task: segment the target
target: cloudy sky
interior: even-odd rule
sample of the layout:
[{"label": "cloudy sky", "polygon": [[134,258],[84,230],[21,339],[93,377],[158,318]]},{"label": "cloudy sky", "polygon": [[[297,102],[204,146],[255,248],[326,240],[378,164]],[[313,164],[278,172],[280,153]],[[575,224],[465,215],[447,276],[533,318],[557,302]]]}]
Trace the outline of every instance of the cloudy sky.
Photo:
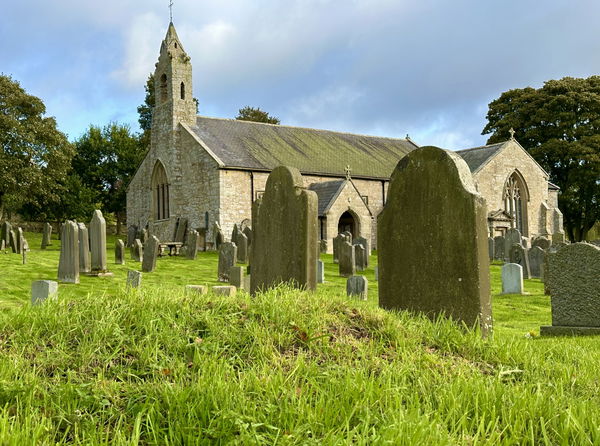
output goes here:
[{"label": "cloudy sky", "polygon": [[[174,0],[173,21],[194,68],[194,96],[200,100],[200,115],[234,118],[239,108],[247,105],[259,107],[280,118],[283,124],[397,137],[408,135],[418,143],[457,149],[483,144],[487,138],[481,135],[489,102],[508,89],[540,85],[546,80],[567,76],[584,77],[600,73],[599,0]],[[11,75],[30,93],[42,98],[61,129],[73,139],[81,135],[90,124],[103,125],[111,121],[130,124],[134,131],[138,129],[136,107],[143,102],[145,79],[153,69],[169,20],[168,0],[3,0],[0,18],[0,72]]]}]

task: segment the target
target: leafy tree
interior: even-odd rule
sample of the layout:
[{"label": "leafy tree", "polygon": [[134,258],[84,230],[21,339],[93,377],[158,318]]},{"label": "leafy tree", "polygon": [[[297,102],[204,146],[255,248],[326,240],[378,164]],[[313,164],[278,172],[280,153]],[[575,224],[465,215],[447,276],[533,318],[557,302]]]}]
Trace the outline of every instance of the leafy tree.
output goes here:
[{"label": "leafy tree", "polygon": [[564,221],[568,236],[573,241],[584,240],[588,232],[600,218],[600,76],[593,76],[587,79],[567,78],[548,81],[540,89],[528,88],[509,90],[489,104],[488,123],[481,134],[491,134],[488,144],[508,140],[510,128],[516,129],[515,137],[550,174],[550,180],[561,188],[559,196],[559,206],[564,215]]},{"label": "leafy tree", "polygon": [[280,120],[278,118],[271,116],[266,112],[261,110],[260,107],[256,108],[247,106],[239,110],[238,115],[235,119],[238,120],[260,122],[274,124],[280,124]]},{"label": "leafy tree", "polygon": [[57,130],[55,118],[45,116],[46,109],[42,101],[37,97],[27,94],[17,81],[6,75],[0,75],[0,218],[3,217],[6,205],[14,210],[26,204],[35,206],[48,202],[57,201],[64,188],[63,180],[68,172],[70,161],[73,155],[73,148],[64,134]]},{"label": "leafy tree", "polygon": [[94,192],[91,201],[101,203],[103,212],[115,213],[117,224],[117,232],[120,232],[121,223],[125,220],[126,196],[126,187],[145,154],[145,150],[140,147],[140,142],[137,136],[131,133],[129,126],[112,123],[102,128],[93,125],[89,127],[88,131],[75,142],[76,154],[72,162],[73,171],[77,175],[82,193]]}]

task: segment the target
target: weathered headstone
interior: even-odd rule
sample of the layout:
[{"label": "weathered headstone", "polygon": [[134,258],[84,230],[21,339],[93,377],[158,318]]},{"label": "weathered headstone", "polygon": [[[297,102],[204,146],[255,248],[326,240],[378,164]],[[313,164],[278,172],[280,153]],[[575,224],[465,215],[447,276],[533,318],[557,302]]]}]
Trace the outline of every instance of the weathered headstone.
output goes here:
[{"label": "weathered headstone", "polygon": [[115,264],[117,264],[121,265],[125,264],[125,245],[123,241],[124,240],[118,239],[115,244]]},{"label": "weathered headstone", "polygon": [[319,245],[319,251],[324,254],[327,253],[328,245],[327,240],[323,239],[324,240],[320,240]]},{"label": "weathered headstone", "polygon": [[521,246],[527,249],[529,245],[529,241],[526,237],[522,237]]},{"label": "weathered headstone", "polygon": [[10,223],[8,221],[4,221],[2,224],[0,235],[0,239],[4,240],[6,248],[10,245],[10,232],[12,231],[12,227]]},{"label": "weathered headstone", "polygon": [[500,260],[504,261],[505,259],[505,238],[502,236],[497,236],[495,237],[494,238],[494,257],[496,260]]},{"label": "weathered headstone", "polygon": [[495,256],[494,249],[495,248],[494,239],[490,237],[488,237],[488,254],[490,262],[494,260]]},{"label": "weathered headstone", "polygon": [[531,277],[536,278],[541,278],[542,274],[545,257],[545,252],[540,246],[535,246],[528,250],[528,257]]},{"label": "weathered headstone", "polygon": [[23,231],[21,227],[18,227],[15,234],[16,234],[16,248],[17,250],[16,253],[21,255],[23,243],[22,238],[23,240]]},{"label": "weathered headstone", "polygon": [[324,283],[325,281],[324,268],[324,262],[320,260],[317,260],[317,283]]},{"label": "weathered headstone", "polygon": [[91,272],[90,249],[89,237],[88,233],[88,229],[84,223],[77,223],[78,230],[79,250],[79,269],[80,273],[87,273]]},{"label": "weathered headstone", "polygon": [[156,261],[158,256],[159,248],[159,241],[157,237],[153,235],[150,235],[143,248],[142,272],[153,272],[156,268]]},{"label": "weathered headstone", "polygon": [[550,249],[551,245],[551,241],[546,237],[541,236],[536,238],[535,238],[533,242],[532,243],[532,248],[535,247],[539,247],[544,250],[546,250]]},{"label": "weathered headstone", "polygon": [[333,239],[333,262],[335,263],[339,263],[340,249],[340,244],[346,241],[346,236],[340,233]]},{"label": "weathered headstone", "polygon": [[378,218],[379,278],[379,305],[388,309],[405,309],[424,313],[433,318],[442,313],[471,327],[478,323],[484,336],[491,332],[492,324],[489,267],[487,248],[487,213],[485,201],[477,192],[469,167],[458,154],[435,147],[422,147],[411,152],[400,160],[393,173],[385,206]]},{"label": "weathered headstone", "polygon": [[237,288],[242,289],[244,284],[244,272],[245,268],[241,266],[231,266],[229,273],[229,283]]},{"label": "weathered headstone", "polygon": [[140,239],[135,239],[134,243],[130,249],[130,255],[133,261],[142,262],[143,258],[143,245]]},{"label": "weathered headstone", "polygon": [[353,237],[352,233],[348,231],[345,231],[341,233],[346,237],[346,242],[347,240],[350,244],[354,244],[353,241]]},{"label": "weathered headstone", "polygon": [[235,295],[237,290],[235,286],[213,286],[211,290],[213,294],[223,296],[233,296]]},{"label": "weathered headstone", "polygon": [[53,299],[57,298],[58,292],[58,284],[56,281],[44,280],[33,281],[31,288],[31,305],[37,305],[42,303],[48,299]]},{"label": "weathered headstone", "polygon": [[584,334],[600,334],[600,248],[594,245],[586,243],[575,243],[567,246],[550,256],[545,273],[545,279],[550,288],[552,313],[552,326],[542,326],[541,335]]},{"label": "weathered headstone", "polygon": [[222,230],[218,222],[215,222],[213,226],[213,228],[214,246],[215,250],[219,251],[222,243],[224,242],[224,238]]},{"label": "weathered headstone", "polygon": [[137,271],[133,270],[129,270],[127,274],[127,278],[126,287],[129,288],[140,288],[142,283],[142,272]]},{"label": "weathered headstone", "polygon": [[528,253],[526,249],[519,243],[514,243],[509,252],[509,262],[518,264],[522,266],[523,270],[523,278],[527,279],[531,278],[531,273],[530,269]]},{"label": "weathered headstone", "polygon": [[514,263],[505,263],[502,267],[501,273],[502,287],[502,294],[523,294],[523,269],[521,265]]},{"label": "weathered headstone", "polygon": [[203,295],[208,293],[208,287],[204,285],[186,285],[185,288],[188,293],[198,294]]},{"label": "weathered headstone", "polygon": [[234,266],[237,262],[237,249],[236,245],[230,242],[222,243],[219,251],[218,272],[218,280],[224,282],[229,281],[229,272],[232,266]]},{"label": "weathered headstone", "polygon": [[147,228],[141,228],[139,232],[138,237],[142,243],[143,244],[145,244],[150,236]]},{"label": "weathered headstone", "polygon": [[46,249],[46,247],[52,244],[51,240],[52,230],[52,226],[47,221],[44,225],[42,239],[41,245],[41,249]]},{"label": "weathered headstone", "polygon": [[106,223],[101,211],[99,210],[95,210],[89,227],[90,246],[91,256],[91,270],[93,274],[103,274],[107,272],[106,234]]},{"label": "weathered headstone", "polygon": [[67,221],[63,224],[63,228],[61,236],[61,247],[58,272],[58,280],[63,282],[74,283],[79,283],[79,230],[77,224],[71,221]]},{"label": "weathered headstone", "polygon": [[237,242],[236,244],[237,248],[237,261],[240,263],[248,263],[248,240],[246,236],[242,231],[238,231],[236,238]]},{"label": "weathered headstone", "polygon": [[248,245],[248,247],[250,247],[252,243],[253,232],[251,228],[248,226],[246,226],[243,231],[243,232],[247,239]]},{"label": "weathered headstone", "polygon": [[17,237],[14,230],[11,230],[9,234],[9,243],[11,250],[13,253],[17,253]]},{"label": "weathered headstone", "polygon": [[199,233],[195,230],[191,230],[188,232],[187,241],[186,258],[190,260],[195,260],[197,256],[198,242]]},{"label": "weathered headstone", "polygon": [[234,224],[234,226],[232,230],[231,238],[231,242],[238,246],[237,243],[237,237],[240,232],[241,232],[238,228],[237,224]]},{"label": "weathered headstone", "polygon": [[131,247],[136,239],[138,231],[138,229],[136,225],[132,225],[128,227],[127,238],[127,247]]},{"label": "weathered headstone", "polygon": [[511,249],[514,244],[522,245],[522,238],[521,234],[519,230],[514,228],[511,228],[506,231],[504,238],[505,238],[505,260],[510,261],[510,253]]},{"label": "weathered headstone", "polygon": [[188,219],[186,218],[179,218],[177,222],[177,226],[175,236],[175,240],[173,241],[183,243],[185,239],[187,230],[188,223]]},{"label": "weathered headstone", "polygon": [[354,246],[347,241],[340,242],[339,251],[339,275],[343,277],[349,277],[354,275],[356,271],[355,251]]},{"label": "weathered headstone", "polygon": [[346,290],[347,296],[351,297],[355,297],[361,300],[367,300],[368,296],[368,279],[364,276],[352,276],[347,279]]},{"label": "weathered headstone", "polygon": [[369,264],[370,256],[371,252],[370,245],[369,241],[365,238],[361,236],[359,236],[354,239],[352,243],[354,245],[358,245],[356,244],[362,245],[364,249],[366,254],[364,267],[367,268]]},{"label": "weathered headstone", "polygon": [[356,270],[359,271],[364,271],[367,267],[367,252],[363,245],[359,244],[353,244],[354,250]]},{"label": "weathered headstone", "polygon": [[22,263],[24,266],[27,262],[27,252],[29,249],[27,240],[23,237],[22,239],[21,237],[21,247]]},{"label": "weathered headstone", "polygon": [[565,234],[562,232],[559,232],[552,234],[552,244],[565,243]]}]

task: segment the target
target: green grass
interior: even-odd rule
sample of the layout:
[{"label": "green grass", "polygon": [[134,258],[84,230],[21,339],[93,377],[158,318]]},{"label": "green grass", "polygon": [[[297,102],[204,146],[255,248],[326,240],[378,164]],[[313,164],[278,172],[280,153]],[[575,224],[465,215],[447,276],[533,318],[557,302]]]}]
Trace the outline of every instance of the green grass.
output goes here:
[{"label": "green grass", "polygon": [[376,284],[369,269],[370,301],[348,300],[330,256],[324,256],[327,282],[312,294],[281,287],[251,299],[245,292],[228,298],[184,294],[184,284],[216,284],[216,255],[201,252],[195,262],[179,258],[159,258],[157,272],[144,275],[142,290],[124,290],[126,269],[140,267],[129,260],[126,266],[109,265],[113,278],[82,277],[81,285],[60,285],[60,299],[34,308],[28,304],[31,280],[56,278],[58,242],[47,253],[36,249],[39,239],[28,233],[31,248],[28,265],[20,266],[18,255],[0,255],[2,318],[0,326],[0,445],[47,444],[409,444],[572,445],[600,443],[600,382],[597,376],[600,354],[597,338],[544,338],[524,336],[550,321],[549,300],[538,280],[526,280],[527,296],[499,296],[499,264],[491,265],[495,335],[486,341],[442,318],[434,322],[422,317],[380,310],[376,304]]}]

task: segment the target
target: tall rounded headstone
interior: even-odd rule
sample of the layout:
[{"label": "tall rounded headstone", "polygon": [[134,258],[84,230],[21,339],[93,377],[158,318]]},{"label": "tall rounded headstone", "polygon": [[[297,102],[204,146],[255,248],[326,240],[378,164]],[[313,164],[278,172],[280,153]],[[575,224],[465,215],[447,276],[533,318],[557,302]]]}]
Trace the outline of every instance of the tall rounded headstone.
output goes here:
[{"label": "tall rounded headstone", "polygon": [[147,240],[143,247],[142,272],[153,272],[156,267],[156,261],[158,256],[160,243],[157,237],[153,235],[150,235]]},{"label": "tall rounded headstone", "polygon": [[79,244],[79,269],[80,273],[87,273],[91,272],[90,252],[89,235],[88,229],[85,224],[80,222],[81,223],[77,223],[78,230]]},{"label": "tall rounded headstone", "polygon": [[62,225],[61,244],[61,248],[59,260],[58,277],[59,281],[71,283],[79,283],[79,230],[77,224],[71,221],[67,221]]},{"label": "tall rounded headstone", "polygon": [[399,161],[392,175],[387,202],[378,219],[379,275],[379,305],[384,308],[416,311],[424,313],[433,319],[441,313],[470,327],[479,325],[484,336],[490,332],[492,327],[488,247],[487,211],[485,201],[477,192],[468,166],[459,155],[436,147],[422,147],[410,153]]},{"label": "tall rounded headstone", "polygon": [[231,269],[237,262],[237,248],[235,244],[231,242],[225,242],[221,244],[219,251],[218,268],[218,280],[224,282],[229,281],[229,274]]},{"label": "tall rounded headstone", "polygon": [[47,246],[51,245],[51,241],[52,227],[47,221],[44,225],[44,226],[41,245],[41,249],[46,249]]},{"label": "tall rounded headstone", "polygon": [[106,223],[101,211],[95,209],[89,228],[91,259],[91,269],[92,273],[103,273],[107,271],[106,235]]},{"label": "tall rounded headstone", "polygon": [[501,273],[502,287],[502,294],[523,294],[523,269],[521,265],[514,263],[505,263],[502,267]]}]

